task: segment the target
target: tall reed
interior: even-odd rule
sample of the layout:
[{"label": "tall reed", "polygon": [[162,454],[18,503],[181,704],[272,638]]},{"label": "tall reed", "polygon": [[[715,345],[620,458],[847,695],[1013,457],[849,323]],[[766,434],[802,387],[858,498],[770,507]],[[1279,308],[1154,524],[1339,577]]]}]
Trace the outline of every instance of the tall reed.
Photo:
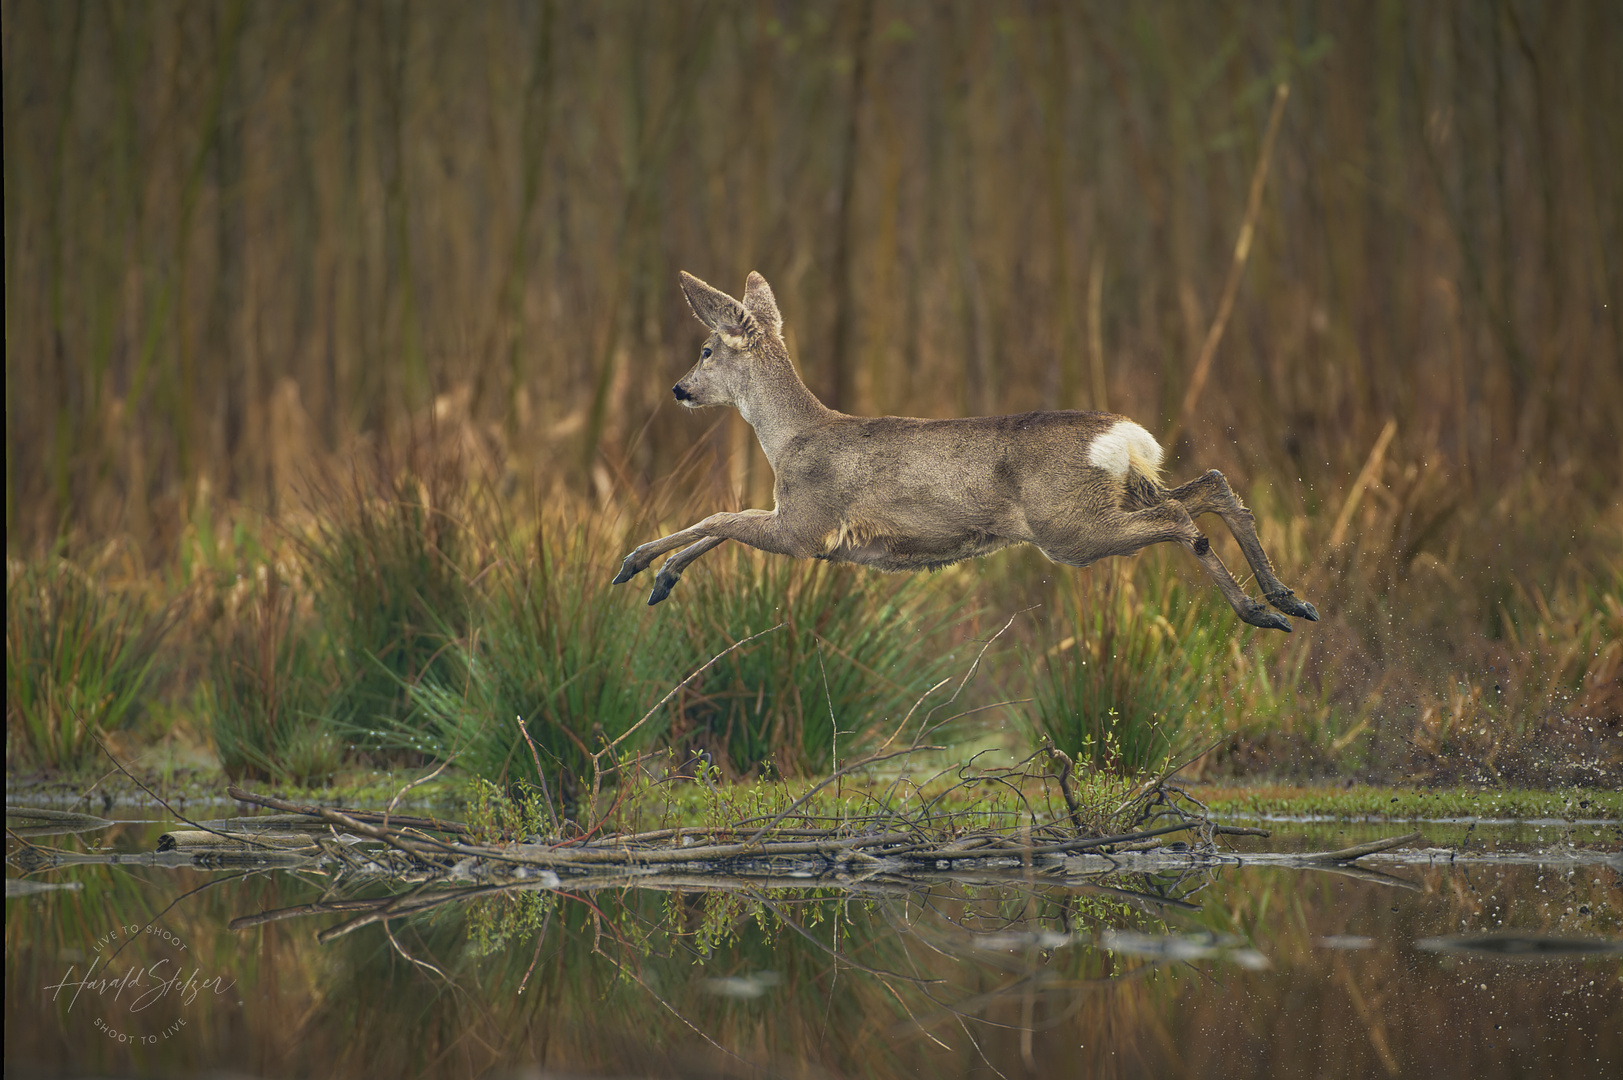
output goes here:
[{"label": "tall reed", "polygon": [[[1621,395],[1619,273],[1623,130],[1615,113],[1623,31],[1605,3],[1404,8],[1378,20],[1336,3],[1216,3],[1151,15],[1115,6],[989,3],[961,12],[905,0],[780,12],[745,3],[486,4],[473,13],[437,8],[146,7],[114,3],[101,18],[29,0],[10,6],[4,48],[8,548],[39,550],[65,527],[96,536],[129,531],[159,559],[202,485],[272,511],[286,499],[310,453],[389,433],[442,395],[463,394],[474,420],[500,430],[536,471],[583,492],[616,472],[641,489],[693,438],[691,424],[655,407],[698,338],[673,284],[679,267],[724,284],[759,268],[774,282],[810,384],[846,410],[938,415],[1108,404],[1164,432],[1218,307],[1277,84],[1291,85],[1242,281],[1186,446],[1238,482],[1288,481],[1301,509],[1336,502],[1388,419],[1404,433],[1403,462],[1444,464],[1473,508],[1524,474],[1604,504],[1621,479],[1607,402]],[[764,465],[752,450],[720,472],[753,501],[765,497]],[[744,447],[730,427],[715,444]]]}]

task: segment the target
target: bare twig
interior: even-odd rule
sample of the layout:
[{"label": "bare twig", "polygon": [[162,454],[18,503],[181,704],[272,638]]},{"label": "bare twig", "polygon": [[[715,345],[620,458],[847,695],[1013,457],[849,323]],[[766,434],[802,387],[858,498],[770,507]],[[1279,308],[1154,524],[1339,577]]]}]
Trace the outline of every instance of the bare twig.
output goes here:
[{"label": "bare twig", "polygon": [[1092,848],[1132,842],[1166,834],[1198,827],[1201,822],[1192,820],[1187,822],[1116,836],[1071,840],[1053,844],[1034,846],[1028,850],[1033,854],[1046,854],[1078,851]]},{"label": "bare twig", "polygon": [[245,843],[254,847],[271,849],[271,845],[264,844],[244,837],[230,836],[192,820],[173,808],[168,802],[154,792],[128,770],[112,753],[101,739],[91,732],[98,745],[117,768],[122,773],[162,806],[177,819],[198,830],[216,835],[233,843]]},{"label": "bare twig", "polygon": [[914,747],[885,754],[871,755],[851,764],[825,778],[794,801],[789,807],[782,811],[767,824],[757,831],[746,841],[746,845],[752,845],[779,822],[788,817],[794,810],[807,801],[818,791],[846,775],[875,763],[892,758],[911,754],[922,749],[945,749],[942,747]]},{"label": "bare twig", "polygon": [[[245,790],[235,785],[228,785],[227,792],[233,800],[259,805],[289,813],[312,817],[321,817],[325,808],[307,804],[300,804]],[[462,835],[471,835],[471,830],[463,823],[432,818],[398,816],[392,818],[392,827],[424,829]],[[356,821],[388,825],[387,814],[373,811],[346,809],[342,812]]]},{"label": "bare twig", "polygon": [[842,953],[837,952],[785,915],[777,903],[763,895],[757,895],[751,898],[779,919],[781,924],[791,929],[841,962],[855,969],[882,979],[892,978],[911,983],[922,985],[942,982],[940,979],[910,976],[865,965]]},{"label": "bare twig", "polygon": [[920,732],[915,738],[915,744],[922,741],[930,727],[930,721],[934,713],[947,706],[954,704],[963,691],[969,684],[977,673],[985,653],[997,639],[1010,628],[1019,615],[1034,609],[1038,604],[1015,612],[997,632],[987,639],[951,697],[929,713],[921,724]]},{"label": "bare twig", "polygon": [[558,819],[554,810],[537,749],[522,717],[515,717],[517,725],[529,748],[541,789],[553,835],[557,836],[560,832]]},{"label": "bare twig", "polygon": [[[219,885],[248,876],[252,871],[244,870],[211,879],[181,894],[148,920],[142,930],[143,935],[156,926],[165,914],[187,899],[196,894]],[[127,946],[140,937],[136,933],[125,937],[124,941],[108,957],[109,964],[118,957]]]},{"label": "bare twig", "polygon": [[1381,852],[1418,841],[1422,838],[1422,834],[1418,831],[1397,837],[1393,837],[1372,841],[1331,852],[1315,853],[1298,857],[1300,861],[1334,863],[1349,862],[1364,856]]},{"label": "bare twig", "polygon": [[536,936],[536,943],[531,962],[524,975],[517,990],[517,994],[523,994],[539,960],[542,947],[551,924],[553,914],[556,909],[556,904],[550,904],[542,926]]},{"label": "bare twig", "polygon": [[738,1061],[747,1067],[751,1064],[735,1053],[720,1045],[650,987],[639,974],[627,968],[612,956],[598,950],[598,955],[602,955],[626,976],[634,981],[640,986],[663,1007],[691,1030],[724,1055]]},{"label": "bare twig", "polygon": [[1118,814],[1136,801],[1153,792],[1160,790],[1170,778],[1217,747],[1231,737],[1233,733],[1225,733],[1198,752],[1185,759],[1182,763],[1167,768],[1153,780],[1144,782],[1135,789],[1128,799],[1119,805],[1114,812]]},{"label": "bare twig", "polygon": [[372,910],[386,901],[374,899],[315,902],[266,911],[253,915],[234,918],[228,924],[228,929],[234,931],[249,929],[274,922],[314,915],[360,910]]},{"label": "bare twig", "polygon": [[787,623],[781,622],[776,625],[737,642],[716,655],[676,685],[640,719],[623,733],[608,744],[604,749],[611,750],[633,734],[681,690],[730,653],[754,641],[783,627]]},{"label": "bare twig", "polygon": [[449,756],[433,771],[406,784],[396,793],[384,811],[382,823],[386,828],[389,824],[389,817],[395,807],[409,790],[438,776],[454,760],[455,754]]},{"label": "bare twig", "polygon": [[1073,825],[1079,833],[1083,828],[1080,807],[1073,789],[1072,775],[1075,769],[1074,763],[1070,757],[1056,746],[1046,734],[1042,739],[1043,747],[1058,765],[1058,774],[1062,795],[1066,803]]},{"label": "bare twig", "polygon": [[839,731],[838,722],[832,702],[822,650],[822,642],[819,637],[816,642],[820,672],[825,691],[825,696],[830,713],[832,738],[831,755],[831,763],[833,767],[838,768],[838,739]]},{"label": "bare twig", "polygon": [[442,969],[428,962],[419,960],[407,953],[399,943],[386,919],[382,925],[385,934],[396,952],[405,960],[437,975],[449,985],[455,986],[454,982]]},{"label": "bare twig", "polygon": [[914,713],[931,694],[952,681],[950,677],[943,679],[925,691],[912,705],[897,728],[879,745],[878,750],[884,750],[906,727]]}]

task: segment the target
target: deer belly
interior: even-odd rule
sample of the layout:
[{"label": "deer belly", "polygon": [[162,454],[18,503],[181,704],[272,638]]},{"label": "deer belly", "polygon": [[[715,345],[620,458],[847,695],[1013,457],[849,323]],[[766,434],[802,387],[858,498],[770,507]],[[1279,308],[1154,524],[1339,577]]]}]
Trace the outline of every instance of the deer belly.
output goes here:
[{"label": "deer belly", "polygon": [[936,568],[992,552],[1008,545],[1011,541],[982,528],[964,528],[923,534],[903,531],[880,523],[847,519],[828,533],[823,542],[823,550],[818,557],[833,562],[855,563],[886,571],[905,571]]}]

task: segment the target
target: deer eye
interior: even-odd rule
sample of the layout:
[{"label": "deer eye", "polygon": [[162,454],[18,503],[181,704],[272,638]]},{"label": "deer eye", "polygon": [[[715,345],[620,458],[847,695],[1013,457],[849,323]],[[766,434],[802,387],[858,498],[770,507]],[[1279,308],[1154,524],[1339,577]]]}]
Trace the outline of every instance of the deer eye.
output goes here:
[{"label": "deer eye", "polygon": [[712,349],[709,347],[705,347],[701,353],[701,359],[707,359],[711,357],[712,353]]}]

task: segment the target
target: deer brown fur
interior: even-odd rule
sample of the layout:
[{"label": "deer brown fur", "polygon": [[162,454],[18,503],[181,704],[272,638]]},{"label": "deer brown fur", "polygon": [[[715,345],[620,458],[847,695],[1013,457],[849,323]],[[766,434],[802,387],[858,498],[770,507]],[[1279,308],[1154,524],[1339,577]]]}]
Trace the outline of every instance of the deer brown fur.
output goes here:
[{"label": "deer brown fur", "polygon": [[1244,593],[1195,525],[1192,517],[1215,512],[1234,535],[1269,603],[1287,615],[1317,621],[1317,611],[1279,581],[1255,533],[1252,515],[1216,469],[1170,490],[1158,478],[1162,450],[1149,433],[1128,418],[1102,412],[1056,411],[946,420],[851,416],[826,408],[801,381],[789,359],[775,296],[760,273],[749,274],[742,302],[683,272],[680,285],[696,317],[711,330],[695,367],[673,386],[674,397],[688,407],[733,406],[751,424],[775,475],[775,509],[713,514],[689,528],[640,546],[627,556],[613,583],[626,583],[664,553],[674,551],[656,575],[649,605],[665,600],[688,564],[728,539],[787,556],[857,563],[892,572],[935,568],[1020,543],[1034,544],[1056,563],[1082,567],[1108,556],[1132,554],[1153,543],[1179,542],[1191,550],[1243,622],[1290,632],[1290,621]]}]

